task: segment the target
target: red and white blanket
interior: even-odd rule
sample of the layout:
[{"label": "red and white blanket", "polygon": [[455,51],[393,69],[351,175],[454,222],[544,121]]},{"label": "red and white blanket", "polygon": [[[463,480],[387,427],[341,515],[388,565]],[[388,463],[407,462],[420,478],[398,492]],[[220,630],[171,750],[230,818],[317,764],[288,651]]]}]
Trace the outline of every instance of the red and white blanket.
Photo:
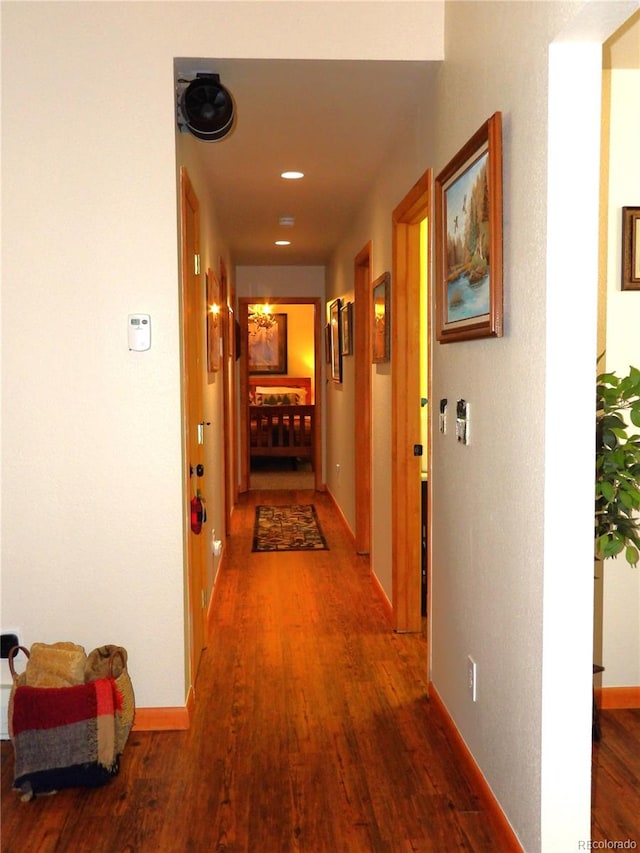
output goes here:
[{"label": "red and white blanket", "polygon": [[122,709],[122,699],[114,678],[102,678],[80,685],[61,688],[17,687],[14,694],[11,722],[15,759],[14,786],[28,796],[68,787],[83,786],[95,787],[103,784],[118,772],[118,757],[116,743],[116,716]]}]

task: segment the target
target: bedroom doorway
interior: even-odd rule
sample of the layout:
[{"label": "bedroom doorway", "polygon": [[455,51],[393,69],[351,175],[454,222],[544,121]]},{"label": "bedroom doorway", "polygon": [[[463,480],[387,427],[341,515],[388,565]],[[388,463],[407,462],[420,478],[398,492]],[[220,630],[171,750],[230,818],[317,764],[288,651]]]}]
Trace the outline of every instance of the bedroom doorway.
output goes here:
[{"label": "bedroom doorway", "polygon": [[238,301],[238,319],[240,327],[240,391],[238,404],[240,431],[240,492],[258,488],[301,488],[322,489],[322,461],[321,328],[320,299],[313,297],[241,297]]}]

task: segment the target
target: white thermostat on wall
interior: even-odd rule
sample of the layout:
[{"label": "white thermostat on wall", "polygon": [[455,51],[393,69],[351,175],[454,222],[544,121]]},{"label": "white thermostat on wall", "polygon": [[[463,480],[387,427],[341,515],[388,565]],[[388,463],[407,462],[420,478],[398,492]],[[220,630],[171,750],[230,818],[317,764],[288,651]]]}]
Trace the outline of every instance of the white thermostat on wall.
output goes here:
[{"label": "white thermostat on wall", "polygon": [[151,319],[149,314],[128,314],[128,340],[129,350],[136,351],[142,351],[149,350],[151,345]]}]

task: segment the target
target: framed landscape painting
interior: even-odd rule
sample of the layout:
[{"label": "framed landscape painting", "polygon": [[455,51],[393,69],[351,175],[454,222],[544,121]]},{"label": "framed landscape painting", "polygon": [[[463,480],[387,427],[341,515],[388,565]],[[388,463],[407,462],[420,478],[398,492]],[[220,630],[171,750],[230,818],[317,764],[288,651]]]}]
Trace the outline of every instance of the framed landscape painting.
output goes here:
[{"label": "framed landscape painting", "polygon": [[502,144],[501,113],[497,112],[479,129],[439,174],[435,182],[436,324],[437,339],[442,343],[486,337],[500,337],[503,333],[502,222]]}]

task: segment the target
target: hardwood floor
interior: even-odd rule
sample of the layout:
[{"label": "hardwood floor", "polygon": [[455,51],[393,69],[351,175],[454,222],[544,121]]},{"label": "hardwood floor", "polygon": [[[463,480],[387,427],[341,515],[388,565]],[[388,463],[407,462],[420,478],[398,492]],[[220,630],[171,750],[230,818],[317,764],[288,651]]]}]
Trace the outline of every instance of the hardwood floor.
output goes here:
[{"label": "hardwood floor", "polygon": [[592,775],[592,840],[601,842],[628,841],[636,842],[632,849],[640,849],[640,709],[605,710],[600,713],[601,739],[593,746]]},{"label": "hardwood floor", "polygon": [[[328,497],[310,492],[260,492],[244,495],[233,516],[234,534],[227,540],[224,565],[216,587],[215,621],[198,677],[196,709],[189,732],[133,733],[126,747],[119,776],[103,788],[67,790],[23,804],[12,789],[13,765],[11,744],[2,743],[2,853],[147,853],[294,853],[408,853],[412,851],[504,851],[503,837],[486,812],[471,779],[455,761],[443,719],[427,697],[425,637],[393,634],[371,581],[367,558],[357,556]],[[627,838],[640,810],[638,803],[638,712],[627,712],[620,724],[614,723],[616,712],[602,713],[603,738],[596,752],[594,827],[609,839]],[[255,503],[315,503],[330,550],[310,553],[253,554],[250,548]],[[635,731],[635,751],[619,745]],[[620,793],[635,784],[635,793]]]}]

